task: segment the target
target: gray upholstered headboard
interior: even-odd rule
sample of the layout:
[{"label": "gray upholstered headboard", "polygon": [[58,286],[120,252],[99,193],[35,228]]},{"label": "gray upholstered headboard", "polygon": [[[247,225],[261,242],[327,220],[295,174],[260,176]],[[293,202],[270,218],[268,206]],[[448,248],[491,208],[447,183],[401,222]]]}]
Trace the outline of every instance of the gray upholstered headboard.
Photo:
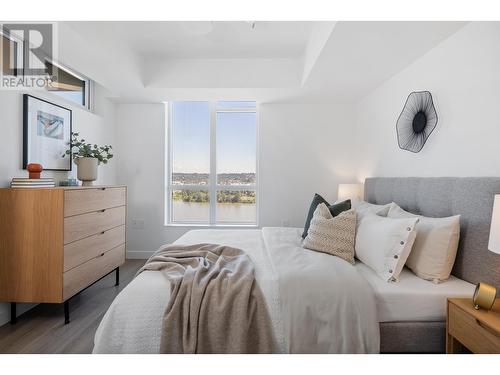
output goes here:
[{"label": "gray upholstered headboard", "polygon": [[457,177],[439,177],[435,178],[403,177],[401,178],[368,178],[365,182],[365,200],[370,203],[383,204],[394,202],[409,212],[431,217],[442,217],[461,214],[461,236],[457,256],[452,274],[471,283],[485,282],[493,285],[500,289],[500,256],[487,250],[494,194],[500,194],[500,178],[494,177]]}]

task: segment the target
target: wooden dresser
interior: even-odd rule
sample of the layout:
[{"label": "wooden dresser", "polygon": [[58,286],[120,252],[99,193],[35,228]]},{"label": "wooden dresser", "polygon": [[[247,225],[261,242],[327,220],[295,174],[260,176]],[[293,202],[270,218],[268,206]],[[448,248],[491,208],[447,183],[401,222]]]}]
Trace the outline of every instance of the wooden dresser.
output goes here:
[{"label": "wooden dresser", "polygon": [[91,187],[71,187],[28,189],[0,189],[0,301],[11,302],[11,321],[15,322],[15,302],[46,303],[65,303],[65,322],[69,323],[69,309],[68,300],[73,296],[111,272],[116,271],[118,284],[118,267],[125,262],[126,186],[93,186]]}]

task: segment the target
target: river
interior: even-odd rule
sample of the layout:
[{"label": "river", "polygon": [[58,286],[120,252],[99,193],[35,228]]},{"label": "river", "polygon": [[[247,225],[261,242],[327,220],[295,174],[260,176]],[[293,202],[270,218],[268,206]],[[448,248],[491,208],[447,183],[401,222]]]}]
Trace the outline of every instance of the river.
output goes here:
[{"label": "river", "polygon": [[[218,223],[256,223],[256,205],[247,203],[218,203],[216,214]],[[207,203],[183,202],[179,200],[175,200],[173,203],[173,219],[177,222],[209,221],[209,204]]]}]

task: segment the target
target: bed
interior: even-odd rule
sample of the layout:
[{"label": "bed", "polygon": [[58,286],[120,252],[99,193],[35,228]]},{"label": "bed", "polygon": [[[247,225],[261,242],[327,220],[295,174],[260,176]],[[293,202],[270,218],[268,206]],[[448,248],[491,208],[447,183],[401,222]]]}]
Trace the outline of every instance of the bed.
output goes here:
[{"label": "bed", "polygon": [[[231,246],[244,250],[255,265],[256,277],[266,301],[273,328],[277,353],[329,353],[333,352],[356,353],[377,353],[379,348],[379,332],[376,317],[376,302],[368,282],[348,263],[339,258],[301,248],[300,228],[264,228],[260,230],[192,230],[177,240],[176,244],[187,245],[205,242]],[[119,294],[105,315],[96,333],[94,353],[159,353],[162,316],[169,298],[169,284],[160,272],[143,272]]]},{"label": "bed", "polygon": [[[494,193],[500,193],[500,178],[372,178],[365,181],[365,199],[369,202],[379,204],[394,202],[409,211],[433,217],[461,215],[461,239],[452,278],[438,285],[420,279],[408,270],[404,270],[398,283],[387,283],[378,278],[371,269],[358,262],[354,267],[336,257],[302,249],[299,228],[264,228],[260,230],[197,230],[189,232],[178,240],[177,244],[215,243],[237,247],[245,250],[255,265],[257,278],[266,300],[273,327],[277,353],[320,353],[443,352],[445,345],[445,309],[447,297],[471,296],[475,283],[480,280],[495,285],[500,285],[500,261],[487,251],[489,226]],[[160,272],[143,272],[119,294],[105,315],[96,333],[94,353],[158,353],[162,316],[169,299],[169,284]]]}]

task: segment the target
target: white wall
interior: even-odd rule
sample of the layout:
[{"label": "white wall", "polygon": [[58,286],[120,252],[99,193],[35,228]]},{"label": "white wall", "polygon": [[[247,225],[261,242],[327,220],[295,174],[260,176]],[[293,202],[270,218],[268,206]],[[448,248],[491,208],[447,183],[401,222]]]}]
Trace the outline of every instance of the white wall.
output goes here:
[{"label": "white wall", "polygon": [[[280,226],[286,220],[290,226],[302,227],[313,194],[318,191],[333,202],[336,198],[337,182],[350,182],[354,179],[352,142],[354,129],[351,125],[351,107],[345,105],[303,104],[264,104],[260,106],[259,135],[259,158],[260,226]],[[158,104],[118,104],[116,117],[119,134],[117,138],[118,170],[118,183],[128,185],[128,212],[127,245],[128,257],[145,257],[164,243],[170,243],[187,231],[187,227],[164,227],[165,127],[165,106]],[[131,225],[132,218],[144,220],[145,229],[133,229]]]},{"label": "white wall", "polygon": [[265,104],[261,106],[259,137],[260,142],[259,171],[261,197],[260,204],[260,226],[281,226],[283,220],[287,220],[290,226],[302,228],[312,197],[316,191],[332,202],[337,198],[337,183],[354,181],[355,175],[353,167],[354,157],[352,147],[354,128],[352,124],[352,108],[347,104]]},{"label": "white wall", "polygon": [[[358,178],[362,180],[370,176],[500,176],[500,170],[500,27],[499,23],[473,22],[463,28],[365,97],[356,107],[357,121],[357,132]],[[416,154],[398,149],[395,125],[408,93],[427,89],[432,93],[438,117],[438,124],[420,153]]]},{"label": "white wall", "polygon": [[[8,187],[12,178],[28,176],[26,171],[22,169],[23,154],[23,102],[22,93],[14,92],[0,91],[0,187]],[[95,92],[95,113],[82,109],[49,93],[38,93],[29,92],[32,96],[40,97],[73,110],[73,131],[79,131],[86,140],[93,143],[115,145],[114,112],[114,104],[105,98],[105,91],[97,85]],[[98,184],[116,184],[116,164],[113,159],[109,164],[99,168]],[[73,172],[53,172],[49,171],[43,172],[43,176],[63,180],[72,174],[76,179],[76,168],[73,164]],[[9,304],[0,303],[0,326],[10,319]],[[22,313],[33,305],[20,304],[18,313]]]},{"label": "white wall", "polygon": [[[0,91],[0,140],[1,144],[0,151],[0,187],[8,187],[13,177],[26,177],[28,172],[22,169],[23,155],[23,93],[8,91]],[[41,92],[28,92],[29,94],[63,106],[72,110],[73,120],[73,131],[78,131],[88,142],[102,144],[114,144],[115,139],[114,118],[114,104],[104,97],[104,90],[97,85],[95,92],[95,112],[90,112],[49,93]],[[98,184],[111,184],[116,182],[116,164],[110,161],[110,164],[99,168]],[[54,177],[57,181],[65,179],[70,175],[76,177],[76,166],[73,165],[73,172],[56,172],[48,171],[41,173],[45,177]]]},{"label": "white wall", "polygon": [[[116,120],[119,133],[117,140],[118,167],[119,171],[117,178],[118,183],[127,185],[128,200],[127,219],[127,249],[128,257],[148,257],[137,252],[155,251],[161,244],[172,241],[183,232],[180,228],[164,228],[164,208],[165,149],[165,104],[117,104],[116,111]],[[131,225],[132,218],[144,220],[144,229],[138,230],[133,229]]]}]

